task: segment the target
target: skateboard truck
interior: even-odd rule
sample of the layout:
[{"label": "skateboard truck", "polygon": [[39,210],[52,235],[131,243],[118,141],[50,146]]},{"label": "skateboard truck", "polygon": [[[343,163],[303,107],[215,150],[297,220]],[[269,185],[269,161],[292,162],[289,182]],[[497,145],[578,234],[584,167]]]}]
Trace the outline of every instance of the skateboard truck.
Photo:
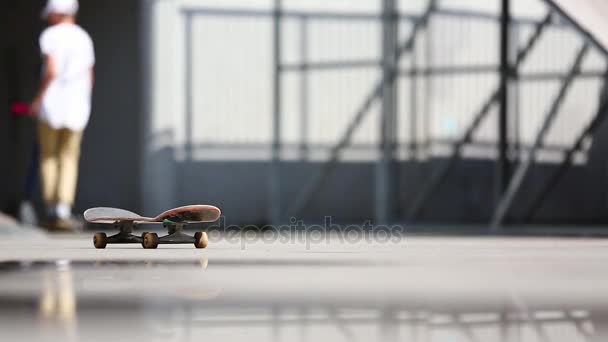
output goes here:
[{"label": "skateboard truck", "polygon": [[193,236],[184,233],[183,230],[188,224],[184,222],[174,222],[168,219],[163,220],[163,225],[168,231],[168,235],[160,237],[155,233],[142,233],[142,246],[147,249],[153,249],[157,248],[159,244],[194,244],[196,248],[206,248],[208,244],[208,235],[204,232],[198,232]]},{"label": "skateboard truck", "polygon": [[119,233],[108,237],[105,233],[96,233],[94,236],[94,246],[99,249],[105,248],[107,244],[118,244],[143,243],[143,238],[132,234],[134,229],[136,225],[134,221],[117,221],[113,223],[114,227],[118,229]]},{"label": "skateboard truck", "polygon": [[198,232],[193,236],[184,233],[183,230],[188,224],[184,222],[173,222],[169,220],[164,220],[163,225],[168,231],[168,235],[159,237],[157,233],[144,232],[141,236],[134,235],[133,232],[137,225],[134,221],[117,221],[113,223],[114,227],[118,229],[119,233],[108,237],[106,234],[101,232],[94,235],[94,246],[98,249],[104,249],[109,244],[130,244],[134,243],[141,244],[144,249],[156,249],[159,244],[193,244],[198,249],[206,248],[208,244],[208,235],[204,232]]}]

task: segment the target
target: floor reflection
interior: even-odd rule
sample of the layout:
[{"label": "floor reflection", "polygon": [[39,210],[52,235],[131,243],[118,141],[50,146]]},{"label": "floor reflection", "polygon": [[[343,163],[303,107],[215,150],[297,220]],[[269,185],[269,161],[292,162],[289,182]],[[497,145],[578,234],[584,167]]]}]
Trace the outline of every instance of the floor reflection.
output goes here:
[{"label": "floor reflection", "polygon": [[73,275],[70,263],[67,261],[58,261],[56,270],[45,270],[41,272],[41,292],[39,298],[39,305],[40,329],[43,335],[61,335],[64,341],[78,341],[77,326],[76,299],[76,292],[74,286]]},{"label": "floor reflection", "polygon": [[[491,341],[517,342],[538,341],[605,341],[606,335],[597,335],[594,326],[594,315],[585,310],[546,310],[527,313],[499,312],[467,312],[439,313],[419,311],[410,311],[405,308],[349,308],[314,306],[283,306],[251,308],[225,307],[214,306],[210,307],[183,304],[173,309],[169,326],[173,327],[171,337],[173,341],[189,341],[191,336],[202,336],[226,339],[226,330],[230,332],[229,337],[235,340],[244,340],[248,338],[261,341],[340,341],[460,341],[464,342]],[[158,326],[163,318],[150,313],[147,318],[152,326]],[[164,337],[168,337],[169,330],[165,328]],[[602,315],[597,323],[604,319]]]},{"label": "floor reflection", "polygon": [[[248,279],[235,277],[241,288],[215,282],[214,264],[205,258],[185,262],[133,261],[117,261],[34,263],[1,267],[3,280],[0,292],[0,329],[7,340],[14,338],[25,341],[124,341],[138,339],[149,341],[193,341],[210,340],[233,341],[412,341],[486,342],[606,341],[608,312],[597,306],[589,307],[576,306],[576,301],[539,305],[525,301],[513,294],[488,303],[453,302],[443,308],[436,303],[427,305],[419,298],[402,297],[386,302],[367,300],[363,292],[361,298],[345,297],[283,296],[280,289],[248,289]],[[309,279],[313,287],[315,279]]]}]

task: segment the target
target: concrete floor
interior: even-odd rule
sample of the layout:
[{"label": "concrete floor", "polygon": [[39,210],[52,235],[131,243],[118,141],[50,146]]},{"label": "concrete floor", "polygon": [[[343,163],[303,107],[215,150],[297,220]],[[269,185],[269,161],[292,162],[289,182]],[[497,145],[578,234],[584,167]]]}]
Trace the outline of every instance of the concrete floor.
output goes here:
[{"label": "concrete floor", "polygon": [[157,250],[144,250],[138,245],[112,246],[105,250],[95,250],[92,245],[92,234],[49,237],[37,234],[5,234],[0,242],[0,339],[31,341],[130,341],[144,338],[148,341],[398,341],[605,341],[608,335],[608,239],[428,237],[402,236],[400,240],[389,242],[369,241],[349,242],[336,237],[299,241],[288,236],[282,241],[250,237],[243,239],[212,235],[209,249],[197,250],[190,246],[162,246]]}]

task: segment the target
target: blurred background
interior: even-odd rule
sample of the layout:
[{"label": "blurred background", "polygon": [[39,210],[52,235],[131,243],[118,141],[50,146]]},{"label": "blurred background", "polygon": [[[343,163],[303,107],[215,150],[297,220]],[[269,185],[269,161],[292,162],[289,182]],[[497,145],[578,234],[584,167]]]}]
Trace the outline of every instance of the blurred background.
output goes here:
[{"label": "blurred background", "polygon": [[[312,224],[330,215],[334,223],[424,223],[482,224],[492,230],[509,223],[608,224],[607,127],[603,124],[607,58],[605,20],[608,6],[599,0],[407,0],[275,0],[152,0],[106,1],[82,0],[79,22],[91,35],[96,46],[97,72],[92,118],[85,135],[76,207],[79,212],[93,206],[115,206],[151,215],[179,205],[199,202],[219,205],[231,224],[287,223],[292,216]],[[0,210],[15,215],[25,196],[39,203],[37,185],[29,177],[35,122],[31,117],[11,115],[8,107],[15,101],[31,101],[38,83],[40,64],[38,37],[45,24],[40,18],[43,0],[0,2],[0,101],[7,109],[0,117]]]},{"label": "blurred background", "polygon": [[[0,330],[7,340],[42,341],[198,341],[203,338],[227,341],[519,341],[607,341],[608,332],[608,251],[608,127],[604,120],[608,111],[608,0],[80,0],[79,22],[94,39],[97,59],[92,118],[85,133],[75,211],[81,213],[89,207],[114,206],[151,216],[178,205],[205,203],[221,207],[226,224],[255,225],[294,223],[293,218],[305,221],[285,234],[270,229],[231,234],[208,228],[211,245],[202,251],[186,244],[144,250],[137,244],[94,249],[91,232],[51,235],[2,217],[2,212],[19,217],[26,201],[42,214],[35,156],[36,120],[14,104],[29,104],[38,88],[41,65],[38,38],[45,25],[39,16],[47,0],[1,0],[0,5],[0,295]],[[325,235],[313,225],[329,220],[336,225],[358,224]],[[393,224],[395,229],[382,229],[379,224]],[[98,230],[119,230],[106,224]],[[159,223],[154,231],[166,234]]]}]

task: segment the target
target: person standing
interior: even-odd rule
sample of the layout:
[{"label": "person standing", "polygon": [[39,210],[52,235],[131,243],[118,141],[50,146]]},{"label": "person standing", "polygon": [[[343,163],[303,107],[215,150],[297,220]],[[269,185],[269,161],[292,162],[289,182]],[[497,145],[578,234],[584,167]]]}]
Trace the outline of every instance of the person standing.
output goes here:
[{"label": "person standing", "polygon": [[94,71],[95,59],[93,42],[87,32],[76,24],[76,17],[79,7],[78,0],[49,0],[42,14],[50,25],[42,33],[39,40],[43,63],[42,77],[39,90],[31,105],[30,111],[39,117],[38,135],[40,147],[40,162],[42,193],[46,211],[46,226],[50,229],[69,230],[73,228],[72,211],[76,190],[82,137],[89,120],[91,108],[91,97],[94,80]]}]

